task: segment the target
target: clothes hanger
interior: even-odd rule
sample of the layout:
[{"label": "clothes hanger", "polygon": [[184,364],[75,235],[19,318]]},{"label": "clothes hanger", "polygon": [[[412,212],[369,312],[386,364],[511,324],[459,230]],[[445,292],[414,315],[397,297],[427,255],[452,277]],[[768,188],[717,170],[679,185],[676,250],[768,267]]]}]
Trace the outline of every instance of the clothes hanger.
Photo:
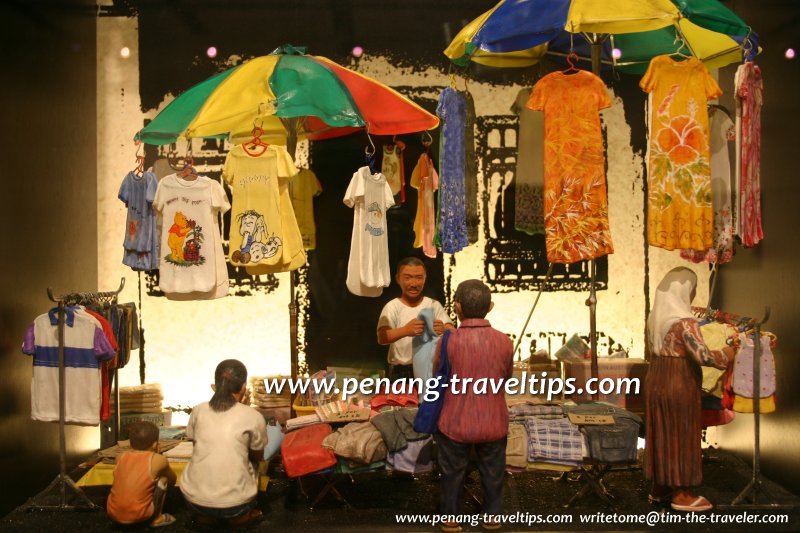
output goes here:
[{"label": "clothes hanger", "polygon": [[430,157],[430,148],[433,142],[433,138],[428,130],[426,130],[421,134],[422,138],[422,144],[424,147],[426,152]]},{"label": "clothes hanger", "polygon": [[748,28],[748,33],[742,42],[741,49],[742,47],[743,63],[751,62],[754,60],[756,48],[750,38],[752,32],[752,28]]},{"label": "clothes hanger", "polygon": [[252,157],[258,157],[265,153],[269,145],[262,140],[261,137],[264,133],[263,127],[263,121],[261,125],[257,125],[254,119],[254,127],[252,131],[253,138],[242,145],[245,152]]},{"label": "clothes hanger", "polygon": [[372,173],[377,173],[378,171],[376,168],[376,147],[370,134],[368,128],[366,132],[369,144],[365,149],[365,155],[366,163]]},{"label": "clothes hanger", "polygon": [[181,161],[178,153],[172,145],[166,155],[167,161],[171,169],[178,171],[182,170],[184,166]]},{"label": "clothes hanger", "polygon": [[[694,57],[691,53],[691,49],[688,45],[682,32],[677,28],[675,39],[673,44],[678,44],[680,45],[676,51],[670,54],[672,56],[678,56],[687,59]],[[689,50],[690,54],[683,52],[684,49]]]},{"label": "clothes hanger", "polygon": [[196,170],[194,167],[194,163],[192,155],[192,143],[191,139],[188,139],[188,143],[187,154],[183,161],[183,167],[177,174],[178,177],[187,181],[193,181],[197,179],[198,175]]},{"label": "clothes hanger", "polygon": [[141,152],[142,148],[142,143],[139,141],[134,141],[137,146],[136,155],[136,166],[134,172],[137,176],[141,177],[144,171],[145,157]]},{"label": "clothes hanger", "polygon": [[570,31],[570,50],[566,58],[567,63],[570,64],[568,68],[562,71],[563,74],[576,74],[582,70],[575,65],[580,59],[578,55],[574,51],[574,34]]}]

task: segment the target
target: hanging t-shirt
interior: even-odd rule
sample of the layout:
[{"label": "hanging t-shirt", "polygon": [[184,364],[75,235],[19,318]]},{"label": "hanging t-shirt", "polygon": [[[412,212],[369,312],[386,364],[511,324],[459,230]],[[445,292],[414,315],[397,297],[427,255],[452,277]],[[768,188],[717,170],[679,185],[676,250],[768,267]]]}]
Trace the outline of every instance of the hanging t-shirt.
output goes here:
[{"label": "hanging t-shirt", "polygon": [[349,291],[358,296],[378,297],[391,282],[389,265],[386,210],[394,204],[393,196],[384,176],[380,173],[372,174],[369,167],[364,166],[355,172],[345,193],[344,204],[354,209],[354,219],[346,285]]},{"label": "hanging t-shirt", "polygon": [[381,166],[381,173],[385,176],[393,195],[401,194],[400,203],[405,203],[404,186],[404,179],[402,151],[405,146],[398,143],[383,146],[383,154]]},{"label": "hanging t-shirt", "polygon": [[466,227],[465,156],[465,137],[464,132],[466,117],[466,102],[463,94],[451,88],[445,88],[441,93],[436,113],[442,120],[439,173],[440,178],[439,207],[436,242],[444,253],[454,254],[469,244]]},{"label": "hanging t-shirt", "polygon": [[574,74],[566,74],[560,71],[545,75],[535,86],[526,107],[536,111],[544,111],[545,140],[544,145],[545,191],[544,198],[545,236],[548,262],[569,264],[614,253],[608,218],[608,204],[604,163],[603,141],[599,114],[599,110],[610,107],[611,101],[604,83],[597,75],[581,70]]},{"label": "hanging t-shirt", "polygon": [[236,266],[259,267],[269,268],[271,272],[285,271],[287,266],[299,258],[302,264],[306,263],[300,232],[288,192],[288,180],[298,172],[291,157],[283,146],[271,145],[258,156],[250,156],[241,145],[236,145],[229,152],[221,175],[233,192],[233,204],[230,237],[230,262]]},{"label": "hanging t-shirt", "polygon": [[438,176],[431,159],[427,153],[423,153],[413,171],[411,178],[411,186],[418,190],[418,196],[417,209],[413,227],[415,235],[414,248],[423,248],[423,254],[434,259],[437,255],[437,250],[434,244],[436,214],[434,197],[439,184]]},{"label": "hanging t-shirt", "polygon": [[751,62],[746,62],[738,67],[735,77],[735,93],[737,109],[737,121],[740,141],[737,145],[737,163],[740,179],[740,206],[738,232],[744,247],[754,247],[764,236],[761,221],[760,166],[761,110],[763,99],[763,84],[760,67]]},{"label": "hanging t-shirt", "polygon": [[707,105],[707,101],[722,95],[721,90],[702,62],[694,57],[678,62],[665,54],[652,59],[640,85],[643,90],[650,93],[648,184],[647,236],[650,245],[670,250],[679,249],[707,250],[713,246],[713,215]]},{"label": "hanging t-shirt", "polygon": [[731,202],[731,181],[730,162],[728,146],[729,141],[735,139],[734,123],[726,113],[718,109],[713,109],[710,120],[711,186],[714,223],[713,246],[706,251],[688,250],[681,250],[681,256],[689,261],[714,263],[718,261],[722,264],[729,262],[733,256],[733,226]]},{"label": "hanging t-shirt", "polygon": [[[185,301],[208,300],[222,298],[228,295],[229,289],[229,278],[228,267],[224,253],[217,253],[215,256],[215,286],[211,290],[202,292],[197,291],[185,293],[164,292],[167,300],[180,301]],[[222,237],[217,215],[213,218],[213,245],[214,249],[218,250],[222,249]]]},{"label": "hanging t-shirt", "polygon": [[153,205],[162,215],[161,258],[159,270],[159,286],[166,293],[208,292],[215,289],[217,282],[216,263],[218,254],[223,254],[221,243],[207,232],[216,231],[214,218],[230,209],[227,195],[219,183],[205,176],[199,176],[194,180],[186,180],[173,174],[162,179],[158,187]]},{"label": "hanging t-shirt", "polygon": [[519,116],[519,133],[517,141],[517,156],[515,178],[515,229],[530,234],[545,234],[544,218],[544,113],[534,111],[526,105],[532,93],[532,89],[521,89],[511,109],[513,113]]},{"label": "hanging t-shirt", "polygon": [[[65,423],[83,425],[98,425],[100,421],[101,403],[101,382],[100,363],[114,358],[115,352],[96,319],[74,307],[65,307],[64,343],[65,385]],[[59,420],[59,368],[58,309],[54,308],[47,313],[38,316],[27,329],[22,347],[23,353],[34,356],[31,389],[31,419],[50,422]]]},{"label": "hanging t-shirt", "polygon": [[123,263],[136,271],[144,271],[158,268],[158,259],[156,215],[152,205],[158,185],[158,181],[154,173],[148,170],[140,176],[131,171],[127,174],[123,180],[118,193],[118,198],[127,206],[127,213],[125,229]]},{"label": "hanging t-shirt", "polygon": [[295,215],[302,239],[304,250],[312,250],[316,248],[316,228],[314,216],[314,206],[313,199],[322,193],[322,187],[316,175],[310,169],[300,169],[298,174],[289,180],[289,189],[291,200]]}]

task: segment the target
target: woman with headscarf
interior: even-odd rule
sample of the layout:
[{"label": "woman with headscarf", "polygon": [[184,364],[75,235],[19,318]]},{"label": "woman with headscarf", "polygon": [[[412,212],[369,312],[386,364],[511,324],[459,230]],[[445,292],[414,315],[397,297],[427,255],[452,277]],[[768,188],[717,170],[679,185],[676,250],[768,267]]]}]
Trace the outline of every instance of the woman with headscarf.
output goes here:
[{"label": "woman with headscarf", "polygon": [[702,484],[701,433],[701,388],[702,378],[701,365],[725,369],[734,354],[732,347],[717,351],[710,350],[703,341],[697,321],[692,314],[691,303],[696,293],[697,277],[693,270],[679,266],[667,273],[657,287],[653,308],[647,321],[647,333],[652,356],[645,385],[646,405],[646,447],[645,476],[654,483],[649,498],[651,502],[670,502],[673,509],[683,511],[707,511],[713,506],[705,497],[695,495],[692,489]]}]

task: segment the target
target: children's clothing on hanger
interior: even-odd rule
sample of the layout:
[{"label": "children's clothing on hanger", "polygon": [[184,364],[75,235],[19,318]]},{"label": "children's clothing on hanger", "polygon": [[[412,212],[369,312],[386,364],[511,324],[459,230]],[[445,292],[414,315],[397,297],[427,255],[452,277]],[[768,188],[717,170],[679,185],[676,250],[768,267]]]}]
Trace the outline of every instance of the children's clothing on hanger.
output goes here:
[{"label": "children's clothing on hanger", "polygon": [[153,208],[153,203],[158,185],[158,180],[152,170],[147,170],[141,176],[132,171],[125,176],[118,192],[118,198],[127,206],[127,212],[125,229],[123,263],[136,271],[148,271],[158,268],[159,263],[158,254],[158,239],[156,223],[156,214]]},{"label": "children's clothing on hanger", "polygon": [[322,187],[316,175],[309,169],[300,169],[298,173],[289,182],[288,186],[293,208],[300,232],[305,250],[312,250],[316,248],[316,226],[314,216],[314,203],[313,199],[322,193]]},{"label": "children's clothing on hanger", "polygon": [[250,274],[260,274],[287,271],[305,264],[306,258],[301,236],[288,190],[288,180],[299,172],[284,146],[270,145],[258,156],[249,155],[242,145],[237,145],[228,152],[222,176],[233,192],[233,205],[230,236],[230,262],[236,266],[246,266]]},{"label": "children's clothing on hanger", "polygon": [[159,286],[166,293],[210,292],[217,287],[217,256],[224,253],[219,239],[209,233],[218,231],[214,218],[230,209],[227,195],[219,183],[205,176],[198,176],[193,180],[187,180],[173,174],[162,179],[158,187],[153,205],[162,214],[161,258],[159,270]]},{"label": "children's clothing on hanger", "polygon": [[405,192],[403,156],[402,152],[405,147],[404,143],[396,141],[392,144],[383,146],[383,154],[381,168],[381,173],[385,176],[393,195],[400,195],[400,204],[405,203]]},{"label": "children's clothing on hanger", "polygon": [[413,171],[411,178],[411,186],[418,190],[417,209],[413,226],[415,236],[414,243],[415,248],[422,248],[425,255],[432,258],[437,257],[437,250],[434,244],[434,240],[436,229],[436,215],[434,195],[439,186],[439,178],[432,161],[427,153],[423,153]]},{"label": "children's clothing on hanger", "polygon": [[366,165],[355,172],[349,184],[343,200],[346,206],[354,209],[354,219],[346,285],[349,291],[358,296],[378,297],[391,282],[389,266],[386,210],[394,204],[394,198],[385,177],[379,173],[373,174]]}]

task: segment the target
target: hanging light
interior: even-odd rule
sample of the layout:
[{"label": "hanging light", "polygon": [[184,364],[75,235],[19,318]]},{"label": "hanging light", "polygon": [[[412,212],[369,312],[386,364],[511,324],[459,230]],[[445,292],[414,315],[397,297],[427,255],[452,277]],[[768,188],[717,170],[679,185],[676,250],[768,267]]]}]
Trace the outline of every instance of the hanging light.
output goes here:
[{"label": "hanging light", "polygon": [[785,50],[785,55],[786,59],[790,60],[794,59],[795,55],[795,50],[792,48],[787,48],[786,52]]},{"label": "hanging light", "polygon": [[218,52],[216,47],[215,46],[211,46],[207,49],[206,53],[209,58],[214,58],[216,57]]},{"label": "hanging light", "polygon": [[622,51],[618,48],[613,48],[612,53],[612,57],[616,60],[620,59],[622,55]]},{"label": "hanging light", "polygon": [[351,51],[351,53],[354,57],[359,58],[363,55],[364,51],[363,47],[359,46],[354,46]]},{"label": "hanging light", "polygon": [[129,47],[126,46],[120,49],[120,57],[124,59],[128,59],[129,58],[131,53]]}]

